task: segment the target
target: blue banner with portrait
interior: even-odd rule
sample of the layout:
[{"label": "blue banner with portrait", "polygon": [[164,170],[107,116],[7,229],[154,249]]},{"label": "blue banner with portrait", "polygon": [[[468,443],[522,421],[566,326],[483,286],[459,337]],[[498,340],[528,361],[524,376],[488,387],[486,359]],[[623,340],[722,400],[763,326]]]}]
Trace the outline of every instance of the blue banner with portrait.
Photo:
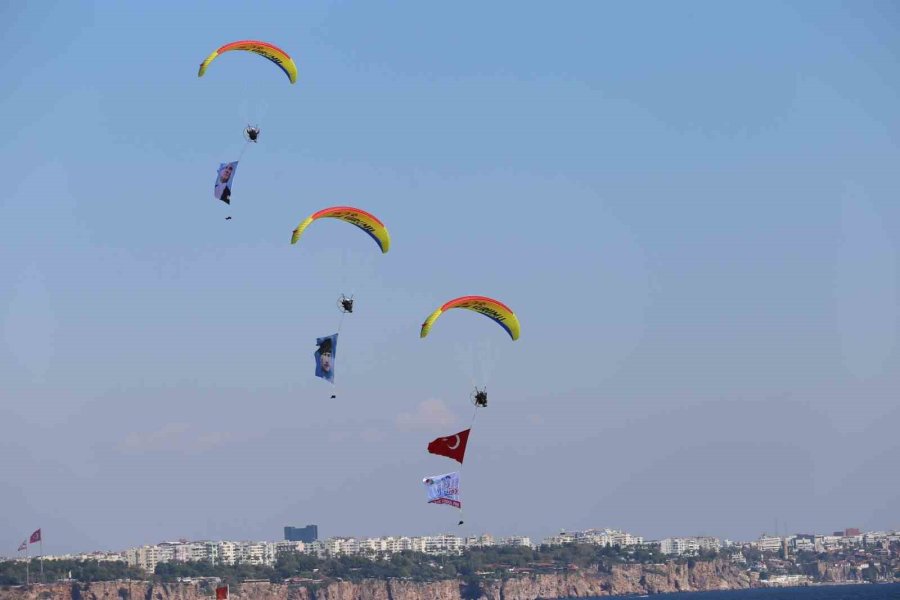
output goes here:
[{"label": "blue banner with portrait", "polygon": [[230,205],[231,188],[238,161],[226,163],[221,163],[218,169],[214,189],[214,197]]},{"label": "blue banner with portrait", "polygon": [[329,336],[317,338],[316,342],[318,349],[314,354],[316,362],[316,366],[315,375],[334,383],[334,375],[336,351],[338,333]]}]

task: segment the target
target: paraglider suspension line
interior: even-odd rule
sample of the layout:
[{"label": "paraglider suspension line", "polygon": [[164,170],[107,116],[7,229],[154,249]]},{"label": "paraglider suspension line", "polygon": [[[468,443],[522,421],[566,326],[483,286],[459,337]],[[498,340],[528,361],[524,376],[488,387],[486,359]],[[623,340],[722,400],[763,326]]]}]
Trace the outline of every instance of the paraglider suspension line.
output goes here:
[{"label": "paraglider suspension line", "polygon": [[[474,429],[474,425],[478,410],[477,406],[473,409],[473,414],[470,425],[470,430]],[[462,526],[464,523],[463,509],[460,505],[459,512],[459,519],[458,526]],[[459,469],[460,477],[462,476],[462,472],[465,464],[461,464]]]},{"label": "paraglider suspension line", "polygon": [[240,161],[249,146],[251,142],[247,141],[245,141],[238,158],[238,161]]},{"label": "paraglider suspension line", "polygon": [[[342,311],[339,321],[337,332],[338,336],[341,332],[343,323],[346,313]],[[332,390],[331,399],[336,399],[336,384],[332,383],[333,387]],[[248,145],[251,142],[247,142]]]},{"label": "paraglider suspension line", "polygon": [[[339,323],[337,330],[339,334],[340,332],[343,324],[344,318],[346,315],[348,311],[342,310],[341,311],[341,316],[339,322]],[[353,292],[349,297],[351,301],[354,296]],[[342,298],[344,298],[343,294],[342,293]]]}]

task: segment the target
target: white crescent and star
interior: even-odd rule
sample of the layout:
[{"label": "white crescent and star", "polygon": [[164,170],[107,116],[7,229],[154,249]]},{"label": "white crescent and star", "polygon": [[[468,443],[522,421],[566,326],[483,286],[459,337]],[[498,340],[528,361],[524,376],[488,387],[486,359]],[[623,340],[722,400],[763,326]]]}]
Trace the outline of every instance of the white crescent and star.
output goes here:
[{"label": "white crescent and star", "polygon": [[[448,442],[448,447],[450,450],[454,450],[458,448],[461,442],[461,440],[459,434],[456,434],[454,437],[456,441],[455,445],[450,445]],[[448,440],[451,438],[447,438]]]}]

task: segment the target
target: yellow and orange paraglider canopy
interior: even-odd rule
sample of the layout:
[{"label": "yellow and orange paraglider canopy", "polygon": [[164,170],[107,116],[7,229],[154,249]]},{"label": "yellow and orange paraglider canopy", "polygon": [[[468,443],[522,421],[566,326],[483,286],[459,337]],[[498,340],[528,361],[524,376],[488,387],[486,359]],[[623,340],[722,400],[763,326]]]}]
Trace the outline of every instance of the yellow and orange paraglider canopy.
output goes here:
[{"label": "yellow and orange paraglider canopy", "polygon": [[315,221],[322,218],[335,218],[352,224],[366,232],[378,245],[383,253],[387,253],[390,247],[390,236],[384,224],[375,216],[363,210],[347,206],[337,206],[324,209],[314,213],[306,219],[293,231],[291,243],[295,244],[308,226]]},{"label": "yellow and orange paraglider canopy", "polygon": [[270,43],[254,40],[244,40],[230,43],[222,46],[209,55],[200,65],[197,77],[202,77],[212,61],[225,52],[238,50],[252,52],[264,57],[278,66],[285,74],[292,84],[296,83],[297,75],[297,68],[293,60],[285,51]]},{"label": "yellow and orange paraglider canopy", "polygon": [[517,316],[509,307],[495,299],[482,296],[464,296],[449,301],[433,312],[421,326],[420,337],[423,338],[427,336],[438,317],[448,310],[456,308],[463,308],[477,312],[491,319],[502,327],[514,341],[518,339],[520,332],[520,326]]}]

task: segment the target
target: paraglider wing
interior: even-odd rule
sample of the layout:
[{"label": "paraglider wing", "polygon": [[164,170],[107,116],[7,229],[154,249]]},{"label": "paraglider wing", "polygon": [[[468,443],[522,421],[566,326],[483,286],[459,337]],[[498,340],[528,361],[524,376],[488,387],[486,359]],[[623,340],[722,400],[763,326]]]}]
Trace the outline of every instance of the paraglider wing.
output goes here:
[{"label": "paraglider wing", "polygon": [[448,310],[456,308],[465,308],[479,313],[491,319],[505,329],[513,340],[517,340],[520,333],[520,325],[517,317],[511,309],[499,301],[483,296],[464,296],[447,302],[431,314],[421,326],[420,338],[426,337],[439,316]]},{"label": "paraglider wing", "polygon": [[223,45],[208,56],[200,65],[197,77],[202,77],[212,61],[225,52],[238,50],[251,52],[264,57],[278,66],[285,74],[292,84],[296,83],[297,75],[297,68],[292,58],[285,52],[273,44],[254,40],[244,40]]},{"label": "paraglider wing", "polygon": [[376,242],[383,253],[387,253],[390,247],[390,236],[384,224],[373,215],[360,209],[346,206],[338,206],[321,210],[313,214],[302,222],[293,232],[291,243],[296,244],[302,234],[309,225],[321,218],[336,218],[352,224],[363,230]]}]

